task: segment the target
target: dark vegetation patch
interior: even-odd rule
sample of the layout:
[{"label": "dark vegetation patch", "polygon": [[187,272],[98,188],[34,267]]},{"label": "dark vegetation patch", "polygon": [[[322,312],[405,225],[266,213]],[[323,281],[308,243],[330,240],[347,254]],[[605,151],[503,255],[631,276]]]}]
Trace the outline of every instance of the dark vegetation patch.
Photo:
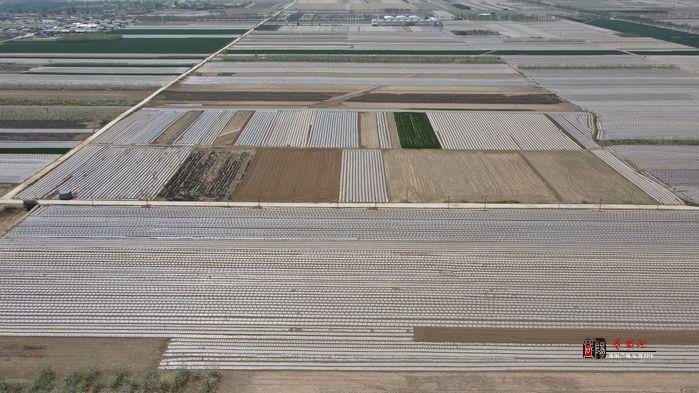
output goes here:
[{"label": "dark vegetation patch", "polygon": [[463,4],[457,3],[451,5],[459,9],[466,10],[471,10],[471,7]]},{"label": "dark vegetation patch", "polygon": [[97,41],[90,41],[70,42],[54,40],[22,40],[7,42],[0,45],[0,52],[35,53],[154,53],[210,53],[220,49],[230,41],[228,38],[152,38],[140,38],[128,39],[120,38],[120,39],[107,42]]},{"label": "dark vegetation patch", "polygon": [[55,40],[59,42],[70,43],[86,43],[94,42],[105,43],[117,41],[123,38],[119,34],[100,33],[86,33],[84,34],[69,34],[60,36]]},{"label": "dark vegetation patch", "polygon": [[0,148],[0,154],[65,154],[73,148]]},{"label": "dark vegetation patch", "polygon": [[647,56],[651,56],[655,55],[660,56],[699,56],[699,51],[693,50],[681,51],[679,50],[675,51],[669,50],[671,51],[631,51],[631,53],[638,55]]},{"label": "dark vegetation patch", "polygon": [[402,148],[411,149],[441,149],[441,146],[428,118],[425,113],[409,112],[395,112],[394,115],[396,122],[400,143]]},{"label": "dark vegetation patch", "polygon": [[215,91],[208,92],[204,91],[202,92],[167,90],[157,96],[156,100],[175,101],[323,101],[339,95],[344,94],[344,92],[267,92],[245,91],[227,91],[223,92]]},{"label": "dark vegetation patch", "polygon": [[231,199],[231,194],[243,180],[255,152],[248,150],[237,150],[214,148],[194,150],[158,195],[168,200],[183,201]]},{"label": "dark vegetation patch", "polygon": [[611,139],[609,140],[603,140],[597,141],[602,145],[670,145],[699,145],[699,139]]},{"label": "dark vegetation patch", "polygon": [[259,26],[254,30],[259,31],[278,31],[281,26],[281,25],[268,24],[264,24]]},{"label": "dark vegetation patch", "polygon": [[195,62],[179,64],[135,64],[113,63],[62,63],[56,62],[53,63],[42,65],[42,67],[91,67],[98,68],[102,67],[115,68],[135,68],[133,67],[142,68],[149,68],[172,67],[190,67],[196,64]]},{"label": "dark vegetation patch", "polygon": [[552,94],[529,94],[515,95],[493,94],[442,94],[420,93],[406,93],[402,94],[388,93],[372,93],[350,98],[347,102],[383,103],[381,102],[402,103],[451,103],[474,104],[558,104],[563,102],[558,97]]},{"label": "dark vegetation patch", "polygon": [[600,19],[591,21],[584,21],[588,24],[627,34],[642,37],[649,37],[692,47],[699,48],[699,35],[680,31],[636,23],[617,20],[605,19]]},{"label": "dark vegetation patch", "polygon": [[109,392],[138,393],[176,393],[193,392],[210,393],[214,392],[221,379],[221,375],[216,371],[192,371],[184,369],[180,369],[173,373],[160,372],[154,366],[145,370],[142,378],[135,378],[128,369],[103,369],[96,366],[75,366],[63,371],[63,377],[59,378],[57,374],[50,365],[45,365],[35,372],[34,380],[7,380],[0,374],[0,392],[7,393],[15,393],[34,392],[38,393],[59,392],[76,392],[86,393]]}]

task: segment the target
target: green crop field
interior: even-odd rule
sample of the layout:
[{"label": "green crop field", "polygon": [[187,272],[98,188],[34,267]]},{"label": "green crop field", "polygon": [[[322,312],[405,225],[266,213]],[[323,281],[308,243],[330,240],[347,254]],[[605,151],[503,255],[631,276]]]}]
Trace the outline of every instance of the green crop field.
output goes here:
[{"label": "green crop field", "polygon": [[682,51],[676,50],[678,51],[632,51],[630,52],[637,55],[646,56],[654,56],[652,55],[661,56],[699,56],[699,51],[693,50]]},{"label": "green crop field", "polygon": [[409,112],[395,112],[394,116],[400,141],[401,147],[408,149],[441,149],[441,146],[428,118],[425,113]]},{"label": "green crop field", "polygon": [[138,38],[130,39],[122,38],[117,40],[105,42],[70,42],[54,40],[21,40],[8,42],[0,45],[0,53],[122,53],[198,53],[207,54],[215,51],[226,45],[230,40],[226,38],[188,38],[184,39],[174,38]]},{"label": "green crop field", "polygon": [[607,19],[600,19],[598,20],[584,22],[586,23],[595,26],[604,28],[631,35],[642,37],[650,37],[666,41],[693,47],[699,48],[699,35],[658,27],[623,21]]}]

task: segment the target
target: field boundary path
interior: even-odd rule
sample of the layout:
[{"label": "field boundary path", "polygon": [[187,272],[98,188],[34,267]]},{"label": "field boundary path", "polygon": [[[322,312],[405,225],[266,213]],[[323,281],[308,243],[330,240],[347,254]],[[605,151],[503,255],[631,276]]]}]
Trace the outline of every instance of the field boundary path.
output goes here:
[{"label": "field boundary path", "polygon": [[248,35],[255,31],[258,27],[271,20],[284,11],[295,4],[296,0],[294,0],[254,26],[245,33],[236,38],[217,51],[211,54],[172,80],[161,87],[138,103],[121,114],[108,123],[78,145],[60,157],[55,161],[20,184],[5,195],[0,197],[0,201],[5,202],[11,200],[18,193],[54,169],[93,141],[120,121],[143,107],[155,97],[172,86],[188,77],[211,60],[237,43]]}]

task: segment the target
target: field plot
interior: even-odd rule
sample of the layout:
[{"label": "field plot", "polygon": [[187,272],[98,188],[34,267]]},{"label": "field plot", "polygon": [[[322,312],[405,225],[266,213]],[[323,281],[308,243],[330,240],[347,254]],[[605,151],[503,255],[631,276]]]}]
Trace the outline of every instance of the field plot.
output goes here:
[{"label": "field plot", "polygon": [[380,150],[343,150],[342,155],[342,165],[340,183],[340,202],[388,202],[382,154]]},{"label": "field plot", "polygon": [[427,116],[434,129],[442,147],[446,149],[501,150],[576,150],[581,148],[553,124],[544,114],[536,113],[484,112],[428,112]]},{"label": "field plot", "polygon": [[279,111],[271,129],[266,139],[263,143],[264,146],[275,147],[304,147],[308,146],[308,138],[315,114],[313,111],[301,110],[303,111]]},{"label": "field plot", "polygon": [[177,171],[160,192],[158,196],[168,200],[188,201],[197,200],[218,200],[231,199],[232,194],[243,179],[255,152],[251,150],[236,150],[216,148],[202,149],[198,148],[193,150]]},{"label": "field plot", "polygon": [[192,124],[203,113],[202,109],[197,111],[188,111],[182,114],[176,121],[172,123],[160,133],[160,135],[151,142],[154,144],[171,144],[182,135],[183,132],[189,128]]},{"label": "field plot", "polygon": [[330,149],[259,149],[245,178],[234,194],[234,199],[239,201],[304,202],[338,202],[341,165],[342,158],[340,150]]},{"label": "field plot", "polygon": [[[396,141],[398,140],[396,127],[395,123],[395,119],[392,113],[380,112],[377,113],[378,129],[379,141],[381,149],[390,149],[395,144],[391,141]],[[391,136],[395,134],[395,136]]]},{"label": "field plot", "polygon": [[61,155],[49,154],[0,154],[0,179],[0,183],[20,183],[27,179],[59,157]]},{"label": "field plot", "polygon": [[359,147],[358,120],[358,116],[357,112],[338,112],[320,111],[315,114],[313,126],[311,130],[310,147],[321,148],[355,148]]},{"label": "field plot", "polygon": [[631,163],[640,170],[663,182],[684,198],[699,205],[699,147],[695,146],[640,146],[618,145],[612,147],[613,152],[620,157]]},{"label": "field plot", "polygon": [[361,112],[359,115],[359,132],[360,146],[364,148],[374,148],[372,149],[381,148],[378,131],[378,120],[376,112]]},{"label": "field plot", "polygon": [[[0,335],[172,337],[160,366],[261,370],[457,370],[694,371],[699,371],[698,315],[696,284],[699,231],[697,212],[665,211],[619,211],[371,209],[221,208],[51,206],[38,209],[0,241]],[[593,330],[648,339],[649,349],[658,351],[652,359],[623,359],[592,363],[580,356],[581,333]],[[603,308],[610,317],[590,320],[586,315]],[[445,331],[469,332],[469,339],[447,337]],[[597,288],[589,287],[590,270],[597,272]],[[620,280],[619,272],[634,271]],[[62,256],[48,261],[47,253]]]},{"label": "field plot", "polygon": [[560,201],[571,203],[596,203],[655,204],[655,200],[647,195],[640,189],[591,153],[586,151],[554,152],[540,152],[529,151],[521,153],[534,170],[542,177],[550,189],[556,194]]},{"label": "field plot", "polygon": [[699,77],[685,70],[679,69],[579,69],[547,70],[525,69],[521,71],[564,98],[599,115],[599,140],[648,139],[699,139],[699,113],[695,109],[699,103]]},{"label": "field plot", "polygon": [[593,141],[593,136],[594,132],[592,127],[593,119],[589,113],[577,112],[572,113],[552,113],[546,115],[548,118],[584,147],[590,149],[599,147],[598,144]]},{"label": "field plot", "polygon": [[185,113],[181,110],[142,109],[137,112],[129,116],[112,127],[95,139],[95,143],[130,144],[148,144],[155,140]]},{"label": "field plot", "polygon": [[397,112],[393,114],[396,122],[398,135],[400,139],[400,144],[402,148],[411,149],[440,149],[441,145],[430,123],[430,121],[425,113],[405,112]]},{"label": "field plot", "polygon": [[113,53],[117,54],[124,53],[164,53],[197,54],[209,54],[221,48],[232,40],[228,38],[189,38],[185,39],[177,38],[121,38],[121,39],[99,42],[72,42],[47,39],[37,40],[19,40],[0,44],[0,52],[5,53]]},{"label": "field plot", "polygon": [[218,136],[237,112],[228,110],[205,110],[201,115],[197,117],[185,131],[175,140],[174,144],[193,145],[210,145]]},{"label": "field plot", "polygon": [[104,200],[117,199],[153,199],[187,157],[190,151],[189,147],[164,147],[88,145],[46,175],[18,194],[18,198],[48,198],[55,197],[58,191],[64,189],[71,190],[77,199],[100,199]]},{"label": "field plot", "polygon": [[544,203],[557,202],[557,198],[540,178],[519,154],[506,152],[475,152],[435,150],[386,150],[383,155],[390,201],[395,202],[469,202],[497,201],[536,202]]},{"label": "field plot", "polygon": [[254,113],[253,111],[236,111],[236,112],[231,119],[225,126],[219,136],[214,140],[213,145],[218,146],[233,146],[242,130],[244,129]]},{"label": "field plot", "polygon": [[242,146],[262,146],[271,130],[277,115],[277,111],[263,110],[259,110],[254,112],[254,113],[241,133],[235,144]]}]

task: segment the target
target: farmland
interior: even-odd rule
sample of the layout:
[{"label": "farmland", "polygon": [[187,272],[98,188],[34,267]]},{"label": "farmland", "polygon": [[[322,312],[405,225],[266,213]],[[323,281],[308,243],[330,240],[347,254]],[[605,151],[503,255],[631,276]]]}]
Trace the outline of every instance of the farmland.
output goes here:
[{"label": "farmland", "polygon": [[[105,352],[115,351],[114,360],[138,357],[129,367],[134,383],[144,378],[170,382],[190,370],[221,370],[220,391],[424,391],[505,390],[517,379],[540,391],[599,390],[691,390],[699,370],[699,297],[696,290],[699,231],[696,166],[696,65],[690,56],[661,56],[662,51],[690,52],[690,46],[653,37],[633,36],[567,19],[573,12],[516,0],[464,0],[458,5],[440,0],[306,0],[283,4],[264,0],[194,9],[179,3],[139,14],[115,32],[65,38],[27,37],[6,44],[68,46],[103,44],[102,52],[5,52],[0,64],[0,153],[20,149],[73,149],[67,154],[0,154],[0,190],[12,190],[1,202],[0,273],[0,354],[18,365],[0,370],[27,383],[27,370],[45,359],[63,369],[78,356],[105,370],[113,367]],[[606,338],[608,359],[581,358],[581,344],[589,337]],[[371,18],[401,12],[419,18],[408,26],[371,24]],[[613,358],[616,337],[632,351],[648,348],[653,357]],[[141,46],[133,51],[108,53],[119,45]],[[136,369],[146,364],[160,369],[141,374]],[[55,357],[68,350],[76,356]]]}]

